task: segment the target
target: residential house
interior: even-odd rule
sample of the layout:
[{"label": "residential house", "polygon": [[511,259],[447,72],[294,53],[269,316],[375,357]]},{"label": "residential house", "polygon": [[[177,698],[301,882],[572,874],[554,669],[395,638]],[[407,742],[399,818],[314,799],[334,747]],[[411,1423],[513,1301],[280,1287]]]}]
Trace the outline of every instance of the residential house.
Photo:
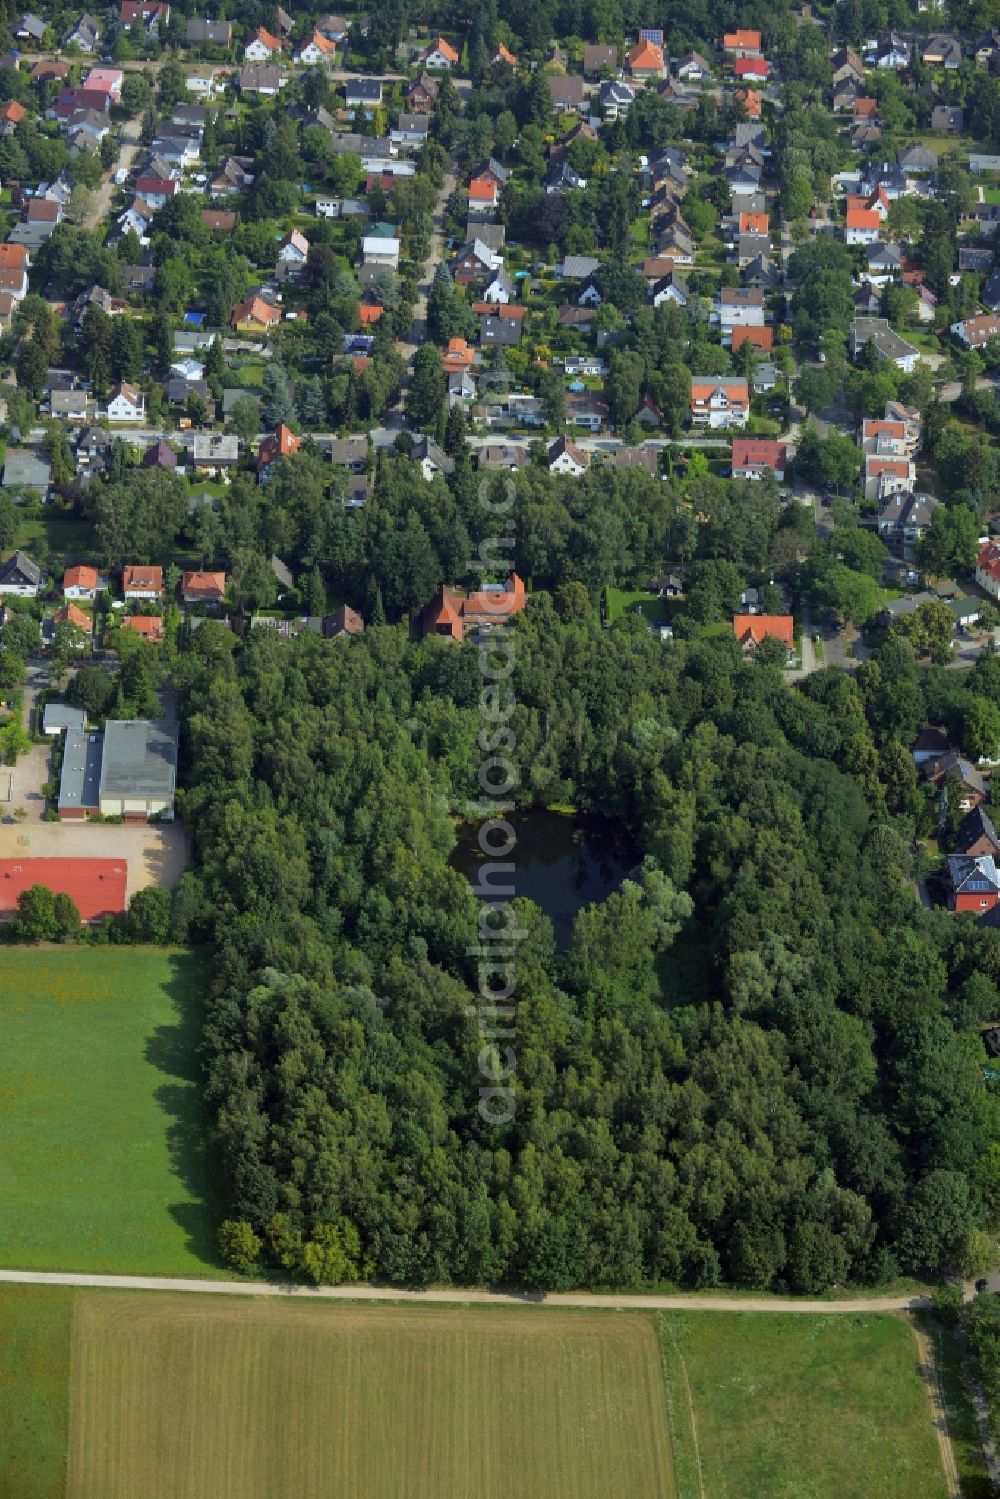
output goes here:
[{"label": "residential house", "polygon": [[745,439],[736,438],[733,442],[732,453],[732,475],[733,479],[755,480],[763,478],[767,473],[772,473],[779,483],[783,482],[787,465],[787,445],[777,440]]},{"label": "residential house", "polygon": [[850,327],[849,346],[852,359],[856,357],[870,342],[881,357],[888,360],[907,373],[912,373],[920,357],[919,352],[893,331],[886,319],[877,317],[853,319]]},{"label": "residential house", "polygon": [[1000,901],[1000,871],[991,854],[972,856],[954,854],[948,856],[949,909],[956,912],[974,912],[978,914],[993,910]]},{"label": "residential house", "polygon": [[955,71],[960,67],[962,60],[962,46],[958,39],[948,34],[937,33],[929,37],[921,51],[921,59],[926,67],[940,67],[950,71]]},{"label": "residential house", "polygon": [[400,114],[396,125],[390,129],[390,141],[397,146],[415,151],[423,146],[429,137],[430,120],[426,114],[414,113]]},{"label": "residential house", "polygon": [[101,586],[100,575],[97,568],[86,565],[77,565],[65,570],[62,582],[63,595],[66,600],[95,601]]},{"label": "residential house", "polygon": [[258,450],[256,465],[259,479],[263,482],[268,474],[271,466],[281,458],[291,457],[301,448],[301,438],[292,433],[286,424],[282,423],[262,438]]},{"label": "residential house", "polygon": [[975,581],[993,600],[1000,600],[1000,540],[991,540],[982,547],[976,559],[975,572]]},{"label": "residential house", "polygon": [[257,295],[253,295],[245,301],[236,305],[231,312],[230,319],[232,326],[239,332],[246,333],[265,334],[282,319],[278,309]]},{"label": "residential house", "polygon": [[734,76],[739,80],[750,83],[765,83],[770,76],[770,63],[762,57],[744,57],[736,60],[733,67]]},{"label": "residential house", "polygon": [[559,436],[549,447],[546,454],[546,463],[550,472],[576,477],[582,475],[589,466],[589,457],[566,436]]},{"label": "residential house", "polygon": [[228,48],[232,40],[232,24],[228,21],[191,18],[186,22],[185,40],[188,45],[195,46],[207,45]]},{"label": "residential house", "polygon": [[631,86],[623,80],[612,80],[602,82],[598,95],[604,120],[613,121],[625,117],[635,100],[635,92]]},{"label": "residential house", "polygon": [[759,289],[747,287],[723,287],[720,291],[717,313],[719,323],[724,333],[736,326],[763,326],[765,319],[765,311],[763,303],[763,293]]},{"label": "residential house", "polygon": [[314,31],[308,42],[298,49],[294,55],[294,60],[301,64],[309,66],[332,63],[336,56],[336,44],[321,34],[318,30]]},{"label": "residential house", "polygon": [[693,376],[691,380],[690,412],[692,422],[696,425],[706,425],[714,429],[744,426],[749,416],[750,398],[748,385],[746,379],[730,377],[701,377]]},{"label": "residential house", "polygon": [[650,291],[650,300],[653,306],[659,306],[665,302],[671,302],[681,307],[686,307],[691,299],[687,284],[677,273],[671,270],[667,275],[660,277],[651,284]]},{"label": "residential house", "polygon": [[421,113],[429,113],[434,109],[440,88],[440,82],[426,74],[422,74],[404,93],[404,100],[409,110]]},{"label": "residential house", "polygon": [[879,70],[902,72],[910,65],[910,48],[905,39],[895,33],[891,32],[879,39],[874,47],[865,54]]},{"label": "residential house", "polygon": [[82,52],[91,53],[96,50],[101,34],[100,23],[91,15],[85,13],[63,36],[61,45],[64,49],[72,45]]},{"label": "residential house", "polygon": [[869,280],[877,286],[884,285],[887,281],[896,279],[902,271],[903,260],[902,251],[897,244],[879,244],[867,247],[865,254],[866,273]]},{"label": "residential house", "polygon": [[589,391],[578,393],[570,392],[566,398],[566,421],[573,426],[583,428],[595,434],[600,431],[604,422],[608,420],[610,413],[607,401]]},{"label": "residential house", "polygon": [[50,395],[48,401],[50,415],[55,419],[68,423],[76,423],[85,421],[88,413],[87,392],[79,389],[53,391]]},{"label": "residential house", "polygon": [[[939,789],[945,788],[949,780],[955,780],[961,784],[958,794],[958,806],[964,812],[968,812],[986,800],[987,781],[972,764],[952,749],[930,756],[919,764],[918,768],[921,778]],[[931,599],[935,595],[929,594],[926,598]]]},{"label": "residential house", "polygon": [[848,208],[846,213],[844,234],[847,245],[867,245],[877,243],[881,232],[882,221],[878,212],[874,209]]},{"label": "residential house", "polygon": [[40,567],[23,552],[18,550],[0,564],[0,595],[7,595],[24,598],[36,598],[43,584],[44,575]]},{"label": "residential house", "polygon": [[501,42],[495,48],[490,59],[491,67],[497,70],[508,69],[512,72],[517,68],[517,57]]},{"label": "residential house", "polygon": [[[347,109],[355,114],[359,113],[366,119],[371,120],[382,104],[383,84],[381,80],[370,78],[352,78],[345,83],[345,101]],[[372,142],[362,137],[359,142],[360,149],[358,154],[364,154],[366,149],[371,149]]]},{"label": "residential house", "polygon": [[304,268],[309,254],[310,244],[308,239],[298,230],[292,230],[280,241],[277,258],[279,263],[289,267]]},{"label": "residential house", "polygon": [[897,158],[899,169],[909,178],[925,177],[935,172],[938,166],[938,157],[936,153],[920,143],[915,143],[901,150]]},{"label": "residential house", "polygon": [[138,615],[124,616],[120,622],[120,626],[150,643],[155,644],[161,643],[165,637],[164,624],[162,616]]},{"label": "residential house", "polygon": [[1000,337],[1000,316],[991,313],[978,315],[950,325],[950,330],[968,349],[978,349],[983,347],[993,339]]},{"label": "residential house", "polygon": [[[526,309],[521,307],[502,306],[483,314],[480,326],[480,342],[483,347],[514,347],[520,343]],[[477,304],[474,310],[479,311],[487,304]]]},{"label": "residential house", "polygon": [[845,46],[834,52],[831,58],[832,81],[834,86],[847,79],[852,79],[859,84],[864,83],[864,67],[860,56],[850,46]]},{"label": "residential house", "polygon": [[613,75],[618,72],[618,48],[612,44],[589,44],[584,45],[583,58],[583,71],[586,76],[594,77],[602,74]]},{"label": "residential house", "polygon": [[585,93],[583,79],[576,75],[547,75],[547,79],[553,111],[558,114],[570,111],[581,112],[585,101]]},{"label": "residential house", "polygon": [[226,573],[221,571],[184,571],[180,581],[180,593],[182,602],[186,605],[195,605],[218,606],[223,603],[226,589]]},{"label": "residential house", "polygon": [[587,182],[565,158],[552,161],[543,179],[543,187],[547,195],[557,194],[586,188]]},{"label": "residential house", "polygon": [[437,443],[425,436],[420,436],[411,445],[409,456],[410,460],[419,464],[424,481],[430,482],[435,476],[441,475],[447,477],[453,473],[455,467],[454,460],[441,449]]},{"label": "residential house", "polygon": [[30,263],[30,256],[27,247],[10,243],[0,244],[0,291],[8,292],[14,300],[19,302],[28,294],[28,270]]},{"label": "residential house", "polygon": [[528,597],[523,582],[516,573],[512,573],[504,584],[486,584],[480,590],[465,597],[442,586],[435,598],[421,613],[416,631],[421,637],[434,636],[460,642],[469,637],[487,633],[524,609]]},{"label": "residential house", "polygon": [[723,50],[732,53],[738,58],[759,56],[761,49],[761,31],[752,29],[736,29],[723,35]]},{"label": "residential house", "polygon": [[676,65],[676,75],[678,79],[690,82],[704,82],[711,78],[711,66],[704,57],[696,52],[689,52]]},{"label": "residential house", "polygon": [[281,39],[274,36],[262,27],[258,27],[252,33],[244,48],[244,58],[246,62],[261,64],[271,62],[281,54],[284,44]]},{"label": "residential house", "polygon": [[209,197],[215,198],[241,192],[252,186],[254,180],[253,163],[252,158],[234,156],[230,155],[223,158],[208,184]]},{"label": "residential house", "polygon": [[648,40],[642,40],[628,52],[625,65],[632,76],[642,81],[646,81],[663,78],[665,71],[665,65],[662,47]]},{"label": "residential house", "polygon": [[113,388],[106,404],[104,414],[110,421],[125,422],[141,422],[145,420],[145,394],[129,384],[122,381]]},{"label": "residential house", "polygon": [[122,25],[127,27],[139,26],[152,37],[157,36],[161,25],[167,26],[170,16],[170,5],[164,0],[121,0],[119,16]]},{"label": "residential house", "polygon": [[38,17],[31,13],[27,13],[14,23],[11,29],[15,40],[30,46],[38,45],[42,42],[45,32],[45,22]]},{"label": "residential house", "polygon": [[773,326],[739,326],[732,329],[730,344],[731,350],[735,352],[746,343],[750,344],[762,354],[771,354],[773,347],[774,330]]},{"label": "residential house", "polygon": [[489,249],[482,240],[477,238],[461,248],[451,265],[453,281],[458,286],[470,286],[486,280],[503,267],[503,256]]},{"label": "residential house", "polygon": [[422,66],[429,69],[440,70],[452,70],[459,61],[459,53],[444,38],[439,36],[421,55],[420,60]]},{"label": "residential house", "polygon": [[879,504],[877,523],[879,536],[888,546],[911,547],[924,533],[930,524],[933,512],[941,502],[934,496],[899,490],[884,497]]},{"label": "residential house", "polygon": [[934,106],[931,115],[931,129],[951,134],[961,133],[964,127],[964,110],[958,105],[942,105]]},{"label": "residential house", "polygon": [[776,639],[784,645],[789,656],[794,655],[794,623],[792,615],[735,614],[732,621],[734,635],[746,656],[753,656],[765,639]]},{"label": "residential house", "polygon": [[279,68],[274,65],[249,63],[242,68],[238,76],[240,92],[246,95],[257,95],[263,97],[275,97],[284,83],[284,77]]},{"label": "residential house", "polygon": [[370,266],[383,267],[393,270],[398,270],[401,247],[401,240],[396,236],[369,235],[362,238],[362,252],[364,263]]},{"label": "residential house", "polygon": [[177,455],[164,441],[160,440],[150,445],[144,454],[140,466],[145,469],[159,469],[171,472],[177,469]]},{"label": "residential house", "polygon": [[994,824],[984,807],[981,805],[974,808],[963,818],[952,839],[955,854],[973,858],[985,855],[991,856],[995,859],[1000,856],[1000,841]]},{"label": "residential house", "polygon": [[154,600],[163,597],[163,571],[161,567],[142,564],[125,566],[122,576],[122,589],[125,600]]}]

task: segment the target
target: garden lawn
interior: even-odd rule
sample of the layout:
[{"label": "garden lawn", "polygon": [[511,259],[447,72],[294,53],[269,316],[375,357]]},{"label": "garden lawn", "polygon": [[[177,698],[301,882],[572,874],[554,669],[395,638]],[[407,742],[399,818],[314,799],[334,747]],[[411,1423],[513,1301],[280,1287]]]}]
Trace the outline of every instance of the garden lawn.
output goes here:
[{"label": "garden lawn", "polygon": [[208,1175],[196,1057],[201,1025],[201,964],[192,953],[135,948],[6,949],[0,973],[0,1028],[4,1041],[0,1099],[0,1263],[7,1267],[133,1273],[202,1274],[218,1271],[215,1254],[216,1219]]},{"label": "garden lawn", "polygon": [[613,623],[638,605],[647,621],[654,623],[666,621],[668,617],[663,600],[656,595],[645,591],[629,591],[608,587],[606,591],[607,612],[608,624]]},{"label": "garden lawn", "polygon": [[65,1499],[73,1292],[67,1288],[2,1285],[0,1289],[0,1496],[4,1499]]},{"label": "garden lawn", "polygon": [[50,567],[57,561],[63,562],[70,558],[87,556],[92,532],[89,523],[59,511],[52,506],[18,506],[15,546],[32,555],[38,551],[40,542],[45,547]]},{"label": "garden lawn", "polygon": [[905,1319],[885,1315],[831,1316],[687,1313],[662,1316],[661,1331],[667,1373],[679,1498],[744,1499],[749,1495],[780,1499],[899,1499],[946,1499],[947,1491],[928,1398],[918,1372],[917,1344]]}]

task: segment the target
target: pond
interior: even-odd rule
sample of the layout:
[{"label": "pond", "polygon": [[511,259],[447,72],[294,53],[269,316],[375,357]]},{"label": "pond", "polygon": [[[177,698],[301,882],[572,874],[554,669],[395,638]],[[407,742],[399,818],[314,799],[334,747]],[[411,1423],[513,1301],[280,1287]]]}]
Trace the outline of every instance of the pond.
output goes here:
[{"label": "pond", "polygon": [[[575,914],[585,905],[602,900],[620,886],[624,878],[640,860],[641,852],[621,826],[598,814],[575,816],[540,810],[510,816],[518,841],[507,861],[515,864],[513,882],[516,896],[528,898],[537,903],[553,922],[556,945],[561,949],[568,948]],[[484,858],[478,844],[478,825],[464,824],[457,829],[458,840],[450,863],[476,883],[478,867]]]}]

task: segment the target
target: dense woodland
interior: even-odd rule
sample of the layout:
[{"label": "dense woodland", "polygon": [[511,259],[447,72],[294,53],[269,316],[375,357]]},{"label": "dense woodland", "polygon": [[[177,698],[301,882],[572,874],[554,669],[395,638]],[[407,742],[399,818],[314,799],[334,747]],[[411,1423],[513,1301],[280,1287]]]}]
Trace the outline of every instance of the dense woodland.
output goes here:
[{"label": "dense woodland", "polygon": [[204,1055],[218,1150],[231,1196],[224,1247],[241,1268],[262,1259],[323,1278],[368,1274],[396,1283],[514,1281],[531,1286],[721,1282],[799,1290],[978,1263],[999,1192],[996,1097],[984,1081],[978,1023],[996,1010],[1000,954],[991,932],[918,905],[911,880],[913,831],[928,811],[906,745],[927,716],[959,729],[973,699],[1000,705],[1000,661],[985,657],[971,686],[951,671],[919,670],[909,642],[890,639],[855,678],[827,668],[792,690],[767,655],[748,666],[729,637],[660,644],[634,616],[602,630],[582,585],[536,594],[515,627],[517,801],[603,807],[634,830],[645,859],[619,893],[579,915],[568,952],[556,952],[547,918],[524,902],[518,953],[516,1118],[499,1128],[477,1114],[479,1025],[473,1016],[475,896],[448,863],[456,818],[477,793],[480,670],[475,647],[411,642],[389,625],[337,644],[255,630],[242,641],[209,621],[177,658],[185,732],[183,813],[196,838],[196,872],[184,885],[185,928],[209,942],[214,955]]}]

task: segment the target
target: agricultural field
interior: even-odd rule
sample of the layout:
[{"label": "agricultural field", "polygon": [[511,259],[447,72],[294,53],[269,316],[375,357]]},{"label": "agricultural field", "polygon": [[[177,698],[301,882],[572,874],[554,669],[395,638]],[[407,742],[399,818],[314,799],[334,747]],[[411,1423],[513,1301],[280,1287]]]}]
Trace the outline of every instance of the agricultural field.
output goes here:
[{"label": "agricultural field", "polygon": [[[344,1499],[507,1499],[603,1499],[610,1493],[646,1499],[792,1499],[946,1499],[941,1463],[911,1328],[896,1317],[578,1311],[549,1308],[402,1306],[0,1285],[0,1499],[205,1499],[297,1499],[313,1493]],[[958,1426],[962,1496],[985,1495],[972,1432]]]},{"label": "agricultural field", "polygon": [[661,1326],[678,1482],[678,1499],[745,1499],[746,1495],[804,1497],[811,1499],[946,1499],[947,1491],[928,1399],[917,1369],[917,1346],[906,1320],[889,1316],[687,1314],[664,1315]]},{"label": "agricultural field", "polygon": [[200,1032],[200,963],[188,953],[133,948],[9,949],[4,952],[4,981],[0,989],[0,1026],[4,1039],[4,1084],[0,1097],[0,1264],[20,1268],[138,1273],[211,1274],[215,1269],[215,1214],[206,1159],[195,1051]]},{"label": "agricultural field", "polygon": [[111,1292],[80,1295],[74,1320],[68,1499],[128,1499],[151,1493],[166,1499],[298,1499],[305,1494],[350,1499],[507,1499],[603,1499],[614,1493],[651,1499],[675,1499],[660,1355],[654,1322],[645,1315],[502,1309],[354,1307]]}]

